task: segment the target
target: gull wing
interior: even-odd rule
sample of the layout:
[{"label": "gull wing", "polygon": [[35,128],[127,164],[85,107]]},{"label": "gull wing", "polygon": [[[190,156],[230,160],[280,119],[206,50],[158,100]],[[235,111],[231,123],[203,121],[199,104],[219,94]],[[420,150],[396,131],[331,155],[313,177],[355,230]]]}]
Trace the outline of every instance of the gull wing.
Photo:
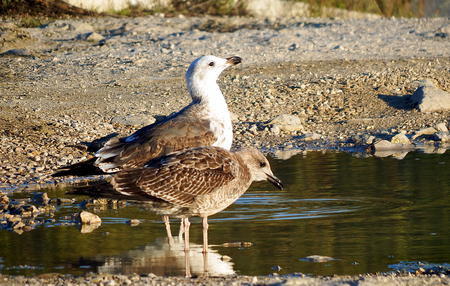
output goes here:
[{"label": "gull wing", "polygon": [[95,165],[106,172],[114,172],[131,168],[141,167],[147,162],[162,155],[188,148],[212,145],[217,139],[210,128],[210,121],[183,116],[179,116],[163,122],[154,124],[143,128],[139,130],[130,136],[117,140],[110,140],[96,154],[97,159]]},{"label": "gull wing", "polygon": [[133,196],[147,194],[148,197],[154,197],[179,206],[187,206],[193,202],[196,196],[210,193],[229,183],[235,178],[240,168],[239,164],[235,159],[233,154],[223,149],[216,147],[204,147],[202,148],[196,148],[181,152],[174,153],[170,155],[161,157],[150,162],[146,167],[135,169],[121,171],[114,176],[111,182],[115,190],[123,194]]}]

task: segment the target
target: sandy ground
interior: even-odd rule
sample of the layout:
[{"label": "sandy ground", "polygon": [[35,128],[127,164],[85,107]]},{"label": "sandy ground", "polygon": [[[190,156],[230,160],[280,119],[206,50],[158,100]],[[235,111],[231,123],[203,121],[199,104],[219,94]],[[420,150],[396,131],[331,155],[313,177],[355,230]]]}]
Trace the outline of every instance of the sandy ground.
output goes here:
[{"label": "sandy ground", "polygon": [[[58,167],[85,159],[89,156],[86,143],[113,133],[127,134],[186,105],[190,100],[185,88],[184,73],[190,62],[200,55],[211,54],[224,57],[237,55],[243,58],[243,63],[224,72],[219,82],[234,117],[235,146],[252,145],[274,153],[285,152],[280,158],[296,152],[291,150],[366,148],[370,136],[385,138],[402,131],[409,135],[424,127],[433,127],[440,122],[449,127],[450,111],[422,113],[408,105],[405,96],[412,94],[418,85],[417,81],[430,78],[443,90],[450,91],[450,20],[445,18],[431,19],[385,19],[369,20],[289,19],[277,21],[264,21],[247,18],[166,18],[153,16],[142,18],[88,18],[81,20],[58,20],[38,28],[19,28],[12,19],[0,23],[0,90],[0,190],[33,188],[33,184],[58,183],[49,175]],[[360,277],[312,278],[246,277],[200,280],[139,277],[136,284],[221,285],[442,285],[450,284],[449,277],[365,275]],[[0,276],[0,285],[13,285],[11,279],[18,284],[36,284],[95,283],[99,285],[116,285],[70,277],[35,277],[31,279]],[[294,131],[273,130],[268,122],[280,114],[294,114],[302,121]],[[434,144],[427,144],[429,150],[443,150]],[[132,277],[118,278],[133,281]]]}]

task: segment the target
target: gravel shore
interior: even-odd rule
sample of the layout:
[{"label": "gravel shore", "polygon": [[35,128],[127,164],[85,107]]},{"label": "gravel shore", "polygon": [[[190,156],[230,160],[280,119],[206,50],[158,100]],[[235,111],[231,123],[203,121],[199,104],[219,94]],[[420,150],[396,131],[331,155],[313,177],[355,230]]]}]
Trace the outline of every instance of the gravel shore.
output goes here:
[{"label": "gravel shore", "polygon": [[[424,128],[449,128],[450,111],[424,113],[407,104],[406,100],[417,88],[420,80],[431,79],[439,89],[450,92],[450,20],[446,18],[426,19],[361,19],[339,20],[302,18],[273,21],[239,17],[229,18],[165,18],[160,15],[138,18],[116,18],[112,17],[58,20],[37,28],[20,28],[13,19],[0,22],[0,190],[19,190],[36,188],[40,184],[61,184],[62,179],[56,181],[49,176],[56,168],[85,159],[89,156],[88,143],[114,133],[125,135],[181,108],[190,101],[184,84],[184,72],[192,60],[203,54],[212,54],[223,57],[237,55],[243,58],[243,63],[226,71],[218,80],[234,118],[235,146],[253,145],[284,158],[299,150],[354,149],[365,150],[375,138],[388,139],[399,133],[412,137]],[[30,278],[6,276],[0,276],[0,285],[65,285],[69,284],[124,285],[242,285],[449,285],[449,276],[367,275],[353,277],[240,277],[200,279],[124,276],[105,278],[100,275],[80,277],[49,275]],[[444,152],[448,146],[442,142],[417,136],[415,144],[431,152]],[[293,124],[290,117],[277,117],[284,114],[296,117]],[[286,120],[291,121],[289,128],[283,125]]]},{"label": "gravel shore", "polygon": [[4,276],[0,275],[0,285],[7,285],[11,286],[18,285],[107,285],[200,285],[208,286],[245,285],[265,285],[306,286],[322,285],[326,286],[355,285],[363,286],[376,285],[394,285],[399,286],[403,285],[416,286],[450,285],[450,278],[447,276],[418,276],[405,274],[401,275],[387,274],[368,274],[357,276],[312,277],[301,275],[279,276],[248,276],[226,277],[208,277],[192,278],[170,277],[160,277],[152,275],[143,276],[135,275],[119,275],[89,274],[85,276],[73,277],[75,276],[52,274],[46,274],[36,277],[10,276]]},{"label": "gravel shore", "polygon": [[[450,91],[450,76],[449,19],[387,19],[367,20],[290,19],[279,21],[263,21],[250,18],[168,18],[151,16],[140,18],[87,18],[80,20],[58,20],[37,28],[20,28],[12,20],[2,22],[0,69],[0,146],[0,188],[23,185],[30,188],[30,184],[56,182],[48,176],[58,167],[85,159],[88,154],[85,143],[114,133],[127,134],[179,109],[190,101],[184,84],[184,73],[191,60],[203,54],[214,54],[220,56],[240,55],[244,63],[226,71],[219,81],[234,118],[235,145],[255,145],[268,151],[297,148],[302,150],[344,148],[358,146],[366,142],[369,135],[393,135],[401,131],[406,134],[441,123],[448,125],[449,112],[422,113],[401,103],[403,96],[413,94],[419,80],[432,79],[441,90]],[[280,114],[290,114],[299,118],[299,123],[292,128],[274,128],[268,123]]]}]

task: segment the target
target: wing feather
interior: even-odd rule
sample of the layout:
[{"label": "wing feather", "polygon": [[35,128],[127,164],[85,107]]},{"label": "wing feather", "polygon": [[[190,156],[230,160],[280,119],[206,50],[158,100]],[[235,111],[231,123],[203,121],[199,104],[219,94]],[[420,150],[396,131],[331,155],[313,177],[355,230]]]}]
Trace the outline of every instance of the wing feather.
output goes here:
[{"label": "wing feather", "polygon": [[[119,170],[133,168],[141,167],[147,162],[162,155],[188,148],[212,145],[217,139],[210,128],[208,120],[204,120],[180,116],[167,121],[142,128],[132,135],[128,137],[106,143],[105,146],[96,153],[97,159],[95,164],[105,172],[115,172]],[[132,141],[126,138],[134,138]]]},{"label": "wing feather", "polygon": [[130,170],[125,170],[118,173],[113,177],[112,183],[115,189],[121,193],[138,194],[146,193],[150,197],[154,197],[181,206],[186,206],[192,203],[196,196],[210,193],[219,188],[231,182],[236,176],[239,167],[238,163],[234,160],[231,153],[218,147],[203,147],[176,153],[156,159],[164,163],[158,165],[154,161],[152,165],[157,167],[146,167]]}]

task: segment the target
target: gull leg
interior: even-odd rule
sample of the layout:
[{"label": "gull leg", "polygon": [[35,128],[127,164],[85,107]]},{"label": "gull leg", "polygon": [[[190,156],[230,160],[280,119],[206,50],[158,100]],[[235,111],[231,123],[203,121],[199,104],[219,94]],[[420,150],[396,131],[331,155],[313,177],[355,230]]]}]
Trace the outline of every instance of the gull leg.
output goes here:
[{"label": "gull leg", "polygon": [[208,257],[208,252],[204,252],[202,253],[203,255],[203,276],[207,277],[209,276]]},{"label": "gull leg", "polygon": [[183,217],[184,234],[185,237],[184,244],[185,247],[184,248],[185,251],[189,251],[190,247],[189,246],[189,231],[190,223],[188,218],[186,216],[184,219]]},{"label": "gull leg", "polygon": [[184,227],[183,219],[184,218],[180,219],[180,225],[178,237],[180,241],[181,240],[183,239]]},{"label": "gull leg", "polygon": [[166,215],[165,215],[162,217],[165,225],[168,239],[169,246],[173,246],[174,242],[173,235],[172,237],[171,231],[169,217]]},{"label": "gull leg", "polygon": [[203,226],[203,253],[206,253],[208,249],[208,230],[209,224],[208,226],[207,216],[206,216],[202,218]]},{"label": "gull leg", "polygon": [[191,277],[189,259],[189,231],[190,223],[188,218],[187,217],[183,217],[185,218],[182,218],[183,222],[184,232],[185,238],[184,242],[185,260],[185,273],[186,277]]}]

